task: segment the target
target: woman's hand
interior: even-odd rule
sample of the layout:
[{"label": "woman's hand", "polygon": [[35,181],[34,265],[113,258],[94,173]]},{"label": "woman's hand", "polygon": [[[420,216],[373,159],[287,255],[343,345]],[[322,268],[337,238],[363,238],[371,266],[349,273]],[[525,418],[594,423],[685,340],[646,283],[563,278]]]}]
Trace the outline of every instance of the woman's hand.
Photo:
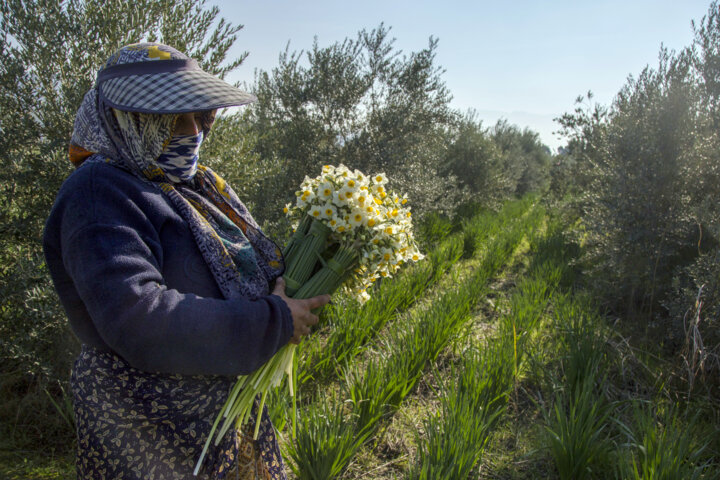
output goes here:
[{"label": "woman's hand", "polygon": [[290,342],[296,344],[300,343],[301,337],[310,333],[310,326],[318,323],[318,317],[311,312],[314,309],[323,306],[329,302],[331,298],[330,295],[321,295],[306,299],[293,299],[286,296],[285,291],[285,283],[283,277],[277,278],[275,287],[272,294],[277,295],[285,301],[291,312],[294,326],[293,335]]}]

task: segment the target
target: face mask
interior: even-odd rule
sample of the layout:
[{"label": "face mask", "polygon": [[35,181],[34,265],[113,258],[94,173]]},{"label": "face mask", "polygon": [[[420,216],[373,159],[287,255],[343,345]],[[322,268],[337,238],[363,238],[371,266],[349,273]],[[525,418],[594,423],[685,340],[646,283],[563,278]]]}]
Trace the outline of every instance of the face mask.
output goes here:
[{"label": "face mask", "polygon": [[203,130],[196,135],[178,135],[174,136],[158,158],[157,163],[169,179],[176,183],[190,180],[195,174],[197,170],[198,156],[200,146],[203,140]]}]

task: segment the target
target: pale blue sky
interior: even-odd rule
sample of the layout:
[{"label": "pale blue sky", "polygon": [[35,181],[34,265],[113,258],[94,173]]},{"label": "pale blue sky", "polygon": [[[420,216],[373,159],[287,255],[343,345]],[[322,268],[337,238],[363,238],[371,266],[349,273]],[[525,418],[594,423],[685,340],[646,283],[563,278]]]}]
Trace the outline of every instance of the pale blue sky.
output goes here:
[{"label": "pale blue sky", "polygon": [[555,149],[564,143],[551,133],[559,127],[551,119],[573,109],[576,96],[591,90],[599,103],[609,104],[630,74],[636,75],[647,65],[655,66],[661,44],[677,50],[689,45],[692,38],[691,20],[700,21],[711,1],[685,0],[509,1],[446,1],[368,0],[361,2],[318,0],[295,1],[283,0],[248,1],[228,0],[210,0],[228,20],[244,25],[230,55],[249,51],[248,59],[228,80],[252,83],[255,69],[269,70],[277,64],[279,54],[290,41],[290,50],[308,50],[316,36],[321,47],[352,36],[362,29],[373,29],[382,22],[391,27],[391,36],[396,38],[395,47],[407,53],[425,48],[430,35],[439,39],[436,62],[446,70],[442,77],[453,96],[452,107],[464,111],[473,107],[488,126],[500,118],[537,131],[545,143]]}]

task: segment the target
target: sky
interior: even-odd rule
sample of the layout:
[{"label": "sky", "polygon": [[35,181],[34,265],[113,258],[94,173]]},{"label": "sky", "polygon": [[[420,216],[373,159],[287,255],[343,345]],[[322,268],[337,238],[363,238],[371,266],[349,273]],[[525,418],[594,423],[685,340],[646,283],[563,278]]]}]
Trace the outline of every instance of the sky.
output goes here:
[{"label": "sky", "polygon": [[537,132],[543,142],[554,150],[566,143],[553,132],[560,128],[552,119],[573,110],[577,97],[591,90],[597,103],[609,105],[630,74],[636,76],[647,66],[655,67],[661,45],[678,51],[692,43],[692,20],[699,22],[710,6],[710,0],[611,0],[479,1],[369,0],[362,1],[298,0],[210,0],[208,4],[218,6],[223,17],[235,24],[244,25],[228,55],[236,57],[248,51],[246,62],[225,79],[253,84],[256,69],[268,71],[278,64],[278,56],[289,45],[290,51],[309,50],[316,36],[321,47],[356,36],[361,29],[371,30],[382,23],[390,27],[395,49],[408,54],[426,47],[430,36],[438,39],[436,64],[445,70],[442,77],[452,96],[451,107],[463,112],[473,108],[486,126],[492,126],[500,119]]}]

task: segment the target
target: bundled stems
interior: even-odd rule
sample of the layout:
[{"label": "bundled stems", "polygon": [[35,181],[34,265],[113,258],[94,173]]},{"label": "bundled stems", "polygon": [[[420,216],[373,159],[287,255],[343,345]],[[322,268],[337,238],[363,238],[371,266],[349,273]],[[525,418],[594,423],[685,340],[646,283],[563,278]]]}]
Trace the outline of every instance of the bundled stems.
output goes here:
[{"label": "bundled stems", "polygon": [[352,269],[356,264],[357,260],[357,254],[351,249],[347,247],[340,247],[331,259],[325,261],[320,256],[320,260],[323,266],[317,273],[296,292],[295,298],[309,298],[317,295],[334,292],[342,283],[348,271]]},{"label": "bundled stems", "polygon": [[[290,244],[287,260],[286,271],[283,277],[286,283],[286,294],[293,298],[299,298],[294,295],[306,282],[314,272],[317,262],[318,256],[322,254],[326,248],[327,238],[331,232],[330,228],[318,221],[310,219],[310,225],[306,234],[301,233],[302,237],[300,240],[292,239]],[[296,233],[302,231],[299,226]],[[304,218],[301,224],[307,222]]]}]

